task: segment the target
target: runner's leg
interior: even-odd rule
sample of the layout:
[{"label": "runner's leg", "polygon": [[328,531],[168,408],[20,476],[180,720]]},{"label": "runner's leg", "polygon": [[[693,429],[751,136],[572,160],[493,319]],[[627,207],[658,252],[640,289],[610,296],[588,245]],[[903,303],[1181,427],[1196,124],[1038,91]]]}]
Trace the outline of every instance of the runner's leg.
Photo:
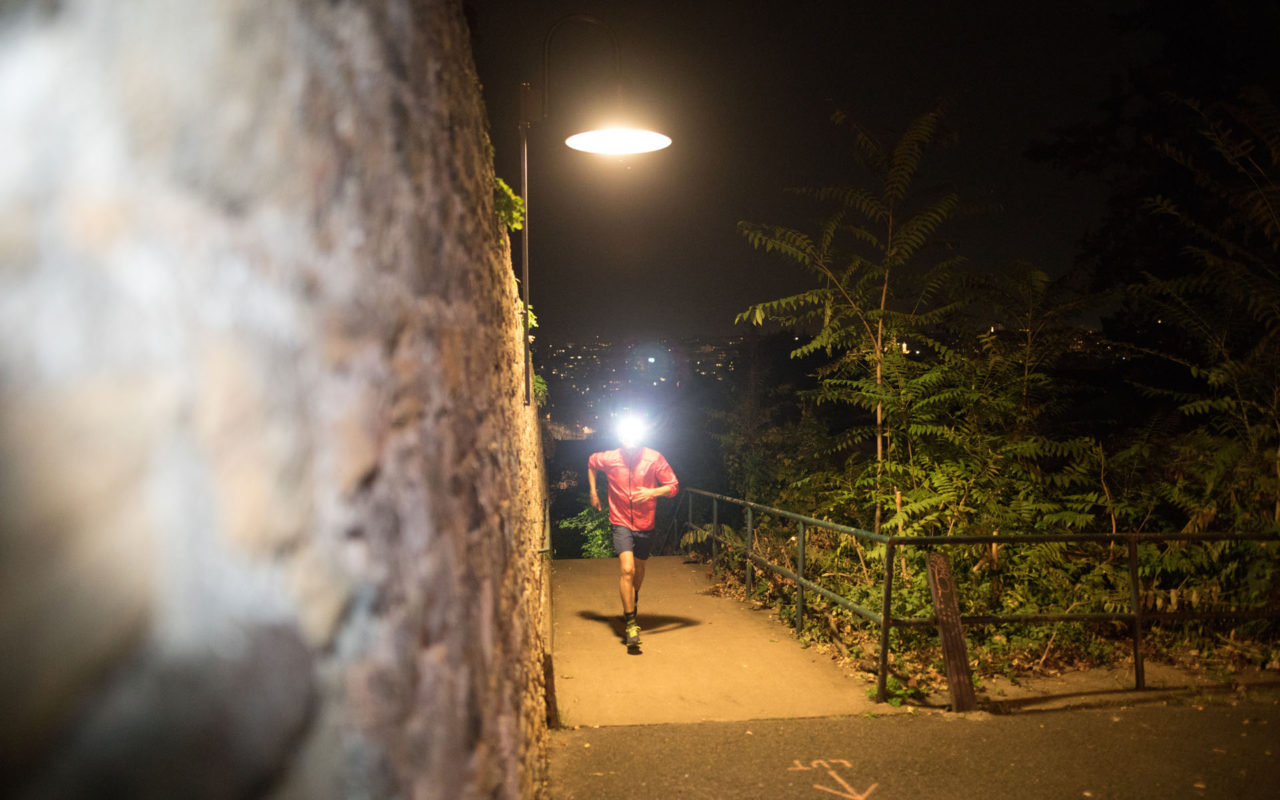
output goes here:
[{"label": "runner's leg", "polygon": [[637,569],[639,569],[639,575],[643,576],[643,565],[634,558],[633,552],[628,550],[619,553],[620,571],[620,592],[624,614],[630,614],[635,612],[635,590],[638,584],[636,582]]},{"label": "runner's leg", "polygon": [[638,594],[644,579],[646,560],[634,559],[634,575],[632,581],[632,585],[634,590],[633,597],[633,609],[638,600]]}]

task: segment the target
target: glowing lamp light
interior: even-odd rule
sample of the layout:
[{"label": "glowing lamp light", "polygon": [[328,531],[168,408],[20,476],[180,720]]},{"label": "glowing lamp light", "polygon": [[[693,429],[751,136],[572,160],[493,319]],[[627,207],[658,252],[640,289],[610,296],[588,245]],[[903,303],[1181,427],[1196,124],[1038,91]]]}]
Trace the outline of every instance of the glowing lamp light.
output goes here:
[{"label": "glowing lamp light", "polygon": [[567,138],[564,143],[573,149],[585,152],[608,155],[625,155],[652,152],[666,148],[672,143],[671,138],[661,133],[642,129],[622,128],[607,128],[578,133]]},{"label": "glowing lamp light", "polygon": [[633,414],[629,414],[622,417],[618,422],[616,430],[620,442],[624,448],[632,448],[640,446],[648,431],[648,425],[642,417]]}]

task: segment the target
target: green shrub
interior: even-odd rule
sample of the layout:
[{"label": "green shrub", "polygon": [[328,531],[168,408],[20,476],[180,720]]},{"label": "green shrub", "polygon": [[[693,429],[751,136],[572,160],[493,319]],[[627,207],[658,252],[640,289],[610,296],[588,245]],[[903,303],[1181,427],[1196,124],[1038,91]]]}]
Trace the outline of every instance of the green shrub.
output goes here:
[{"label": "green shrub", "polygon": [[558,527],[563,531],[576,532],[581,536],[581,558],[610,558],[614,556],[612,541],[612,531],[607,512],[587,506],[581,512],[558,523]]}]

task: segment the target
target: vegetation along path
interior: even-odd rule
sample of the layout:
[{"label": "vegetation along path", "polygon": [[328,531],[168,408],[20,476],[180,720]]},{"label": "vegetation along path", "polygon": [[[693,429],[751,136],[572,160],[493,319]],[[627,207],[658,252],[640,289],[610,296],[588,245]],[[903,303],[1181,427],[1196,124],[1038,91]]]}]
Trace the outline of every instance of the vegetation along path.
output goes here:
[{"label": "vegetation along path", "polygon": [[1090,692],[1112,698],[1114,705],[997,715],[981,712],[961,715],[874,705],[865,695],[869,682],[847,674],[827,657],[803,647],[769,615],[711,593],[707,567],[676,557],[652,558],[641,595],[642,655],[631,655],[622,644],[615,559],[557,561],[553,564],[555,685],[562,728],[552,733],[550,794],[558,800],[674,798],[1040,798],[1272,798],[1280,796],[1280,706],[1274,694],[1259,690],[1246,699],[1173,698],[1168,695]]}]

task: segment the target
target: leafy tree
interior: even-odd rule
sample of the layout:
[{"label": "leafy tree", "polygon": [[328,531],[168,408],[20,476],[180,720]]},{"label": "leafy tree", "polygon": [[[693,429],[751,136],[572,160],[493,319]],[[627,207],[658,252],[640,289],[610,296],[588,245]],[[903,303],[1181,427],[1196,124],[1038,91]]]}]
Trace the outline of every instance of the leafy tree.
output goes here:
[{"label": "leafy tree", "polygon": [[[1024,533],[1087,529],[1095,523],[1103,495],[1095,490],[1098,475],[1087,466],[1095,445],[1088,436],[1063,437],[1061,421],[1071,411],[1055,368],[1069,355],[1080,334],[1073,318],[1089,301],[1025,263],[970,287],[970,311],[931,337],[919,336],[920,356],[913,353],[912,370],[892,379],[894,449],[904,451],[891,460],[894,483],[902,489],[888,524],[902,533],[924,535]],[[958,577],[970,602],[998,611],[1029,611],[1070,605],[1077,572],[1067,567],[1062,546],[1047,544],[1019,548],[1016,559],[1007,559],[998,544],[951,550]],[[911,587],[916,607],[928,607],[927,589],[921,583]]]},{"label": "leafy tree", "polygon": [[744,344],[736,370],[722,387],[726,390],[707,411],[709,427],[718,446],[729,488],[735,496],[766,504],[776,504],[792,480],[795,462],[803,458],[812,442],[806,432],[816,424],[804,408],[800,397],[812,381],[804,374],[815,366],[809,360],[788,358],[795,342],[792,334],[781,333],[765,337],[749,336]]},{"label": "leafy tree", "polygon": [[[880,530],[885,486],[887,432],[882,388],[888,371],[904,358],[899,345],[916,329],[947,311],[932,305],[938,288],[959,259],[947,250],[934,253],[939,228],[956,213],[960,202],[955,191],[945,191],[921,198],[911,193],[927,149],[936,142],[943,111],[937,109],[917,117],[893,145],[887,146],[841,113],[835,121],[851,128],[855,159],[873,177],[873,187],[839,186],[797,190],[829,208],[814,235],[783,225],[741,222],[738,229],[755,248],[781,254],[818,278],[821,285],[797,294],[751,306],[737,318],[759,326],[767,320],[804,330],[817,330],[807,342],[793,352],[797,357],[823,351],[836,360],[822,371],[823,385],[817,395],[818,401],[864,405],[870,397],[875,458],[873,529]],[[870,376],[874,392],[860,391],[864,376]]]},{"label": "leafy tree", "polygon": [[[1130,346],[1124,373],[1146,394],[1137,398],[1149,418],[1099,448],[1093,467],[1104,490],[1104,509],[1111,525],[1124,529],[1257,530],[1275,526],[1280,514],[1280,436],[1276,427],[1277,311],[1277,114],[1272,93],[1280,81],[1280,61],[1270,57],[1280,43],[1280,4],[1239,0],[1204,3],[1143,0],[1120,22],[1158,46],[1153,57],[1116,79],[1112,95],[1102,105],[1103,121],[1077,125],[1034,153],[1067,169],[1104,175],[1113,192],[1107,217],[1084,243],[1083,257],[1101,284],[1131,288],[1105,322],[1110,335]],[[1243,542],[1197,551],[1213,557],[1191,568],[1190,547],[1143,548],[1144,598],[1176,605],[1181,594],[1198,601],[1237,594],[1242,601],[1277,600],[1274,580],[1265,579],[1278,574],[1273,552]]]},{"label": "leafy tree", "polygon": [[[840,407],[856,411],[823,446],[820,434],[805,440],[754,405],[736,419],[735,450],[765,449],[775,460],[752,453],[759,478],[783,507],[843,522],[921,535],[1106,529],[1117,531],[1280,529],[1280,113],[1267,95],[1251,91],[1232,103],[1177,102],[1185,123],[1166,138],[1151,138],[1147,149],[1186,174],[1144,205],[1145,213],[1162,221],[1166,248],[1176,244],[1177,265],[1164,271],[1145,270],[1124,298],[1135,317],[1161,326],[1124,352],[1147,357],[1141,375],[1150,418],[1129,428],[1076,421],[1081,397],[1064,379],[1081,338],[1076,320],[1109,295],[1084,295],[1028,264],[964,281],[938,230],[959,208],[954,193],[915,195],[922,152],[937,132],[937,119],[919,118],[891,151],[854,126],[860,160],[877,178],[873,190],[846,187],[801,190],[825,211],[812,234],[786,226],[743,223],[740,228],[754,247],[783,255],[818,279],[809,291],[751,306],[738,321],[781,323],[807,333],[795,356],[826,355],[816,387],[803,393],[802,422],[816,409]],[[1042,542],[1019,546],[1013,559],[999,546],[949,549],[966,606],[976,613],[1128,609],[1130,588],[1123,546]],[[1152,609],[1279,602],[1275,549],[1247,542],[1169,543],[1139,545],[1140,602]],[[815,531],[806,557],[830,588],[863,604],[875,601],[878,579],[867,566],[883,562],[883,550]],[[922,613],[929,605],[920,548],[901,551],[894,614]],[[784,562],[790,557],[789,527],[756,518],[757,547]],[[1184,373],[1172,382],[1145,366],[1158,359]],[[1133,375],[1133,362],[1116,359],[1092,366]],[[1050,649],[1057,632],[1017,636]],[[756,595],[782,591],[769,581],[756,583]],[[1088,642],[1082,627],[1067,635]]]},{"label": "leafy tree", "polygon": [[1199,530],[1218,520],[1249,529],[1280,523],[1280,110],[1264,92],[1250,92],[1237,101],[1206,106],[1190,100],[1177,101],[1203,138],[1200,148],[1187,149],[1174,142],[1159,142],[1161,152],[1188,172],[1220,211],[1208,221],[1167,196],[1150,199],[1148,208],[1177,222],[1184,233],[1184,254],[1200,266],[1195,273],[1169,278],[1149,274],[1135,290],[1135,297],[1151,307],[1162,322],[1182,332],[1183,348],[1158,354],[1185,367],[1196,388],[1190,391],[1152,387],[1151,392],[1175,398],[1183,415],[1203,421],[1199,451],[1196,468],[1169,487],[1169,500],[1187,513],[1187,529]]}]

